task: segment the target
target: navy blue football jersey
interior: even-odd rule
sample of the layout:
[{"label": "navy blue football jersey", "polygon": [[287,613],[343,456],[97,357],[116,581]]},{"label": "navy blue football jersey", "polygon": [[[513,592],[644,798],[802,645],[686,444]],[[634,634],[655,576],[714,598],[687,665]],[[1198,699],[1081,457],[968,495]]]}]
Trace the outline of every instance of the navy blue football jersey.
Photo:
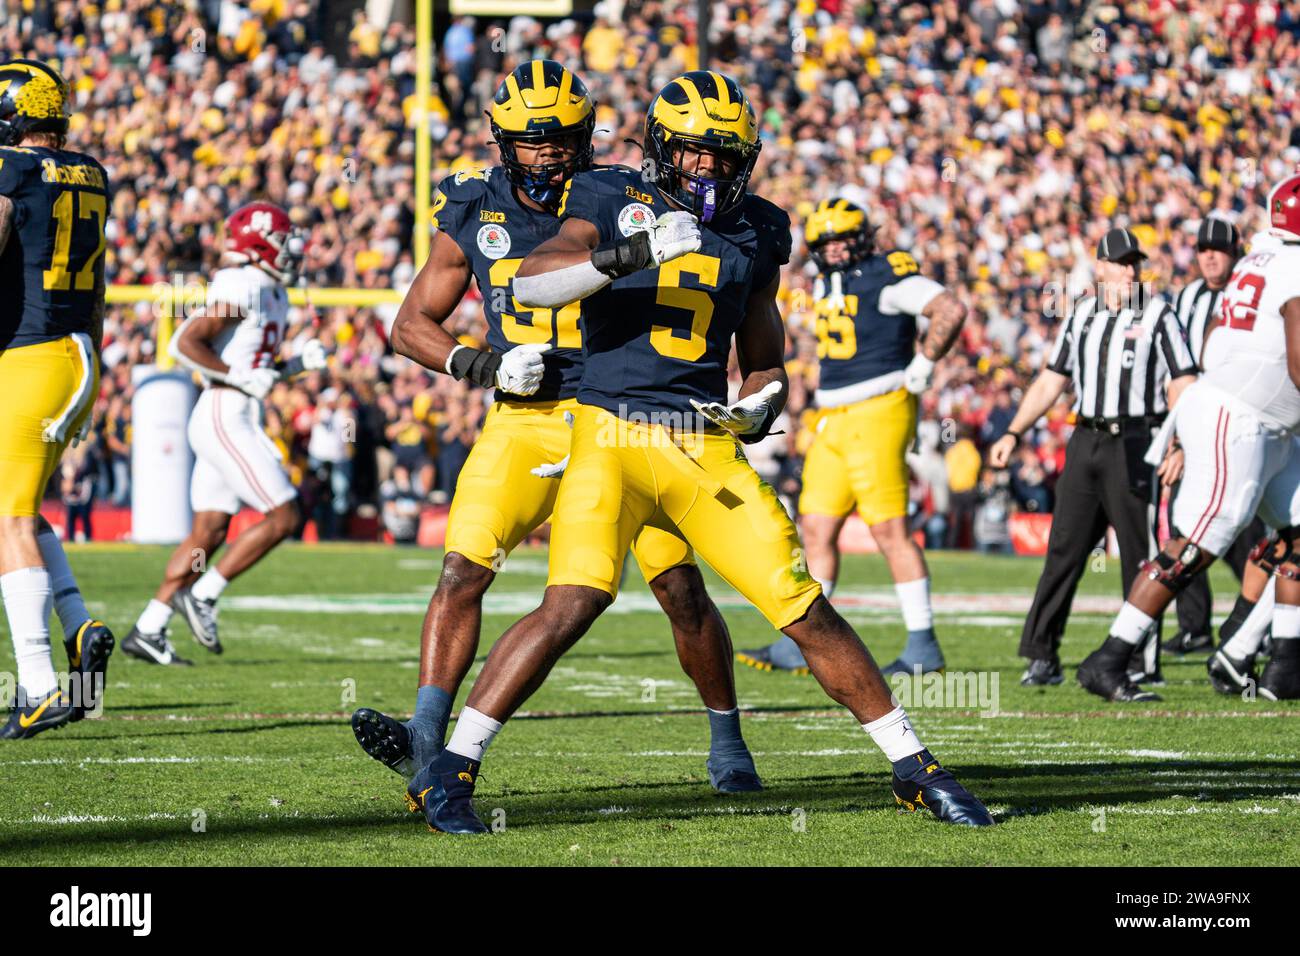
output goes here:
[{"label": "navy blue football jersey", "polygon": [[816,327],[820,365],[819,387],[823,389],[841,388],[905,369],[915,354],[918,322],[913,314],[882,311],[881,291],[919,273],[917,262],[909,252],[895,250],[871,255],[840,272],[840,296],[833,295],[834,273],[818,276],[815,304]]},{"label": "navy blue football jersey", "polygon": [[[586,365],[577,398],[583,403],[598,406],[624,417],[668,412],[693,415],[692,401],[727,401],[727,368],[732,339],[745,316],[750,294],[767,286],[789,259],[791,241],[788,215],[769,202],[749,193],[735,211],[702,227],[702,248],[656,267],[621,277],[582,301],[582,313],[586,342]],[[633,234],[674,209],[638,171],[616,165],[578,174],[568,184],[559,209],[560,219],[580,218],[597,226],[602,243]]]},{"label": "navy blue football jersey", "polygon": [[580,305],[574,302],[557,310],[522,306],[513,296],[513,280],[525,256],[559,230],[559,220],[552,214],[531,209],[518,201],[502,167],[458,173],[443,180],[435,193],[432,209],[435,225],[457,242],[469,262],[483,299],[488,328],[488,343],[494,353],[503,353],[523,343],[550,343],[553,348],[544,354],[545,371],[537,392],[527,397],[498,392],[497,398],[528,403],[575,397],[582,371],[582,339],[579,325]]},{"label": "navy blue football jersey", "polygon": [[101,164],[85,154],[42,147],[0,147],[0,193],[14,201],[15,211],[9,239],[0,258],[0,289],[5,290],[0,308],[0,349],[49,342],[75,332],[89,332],[95,301],[95,286],[103,279],[106,220],[109,214],[108,178]]}]

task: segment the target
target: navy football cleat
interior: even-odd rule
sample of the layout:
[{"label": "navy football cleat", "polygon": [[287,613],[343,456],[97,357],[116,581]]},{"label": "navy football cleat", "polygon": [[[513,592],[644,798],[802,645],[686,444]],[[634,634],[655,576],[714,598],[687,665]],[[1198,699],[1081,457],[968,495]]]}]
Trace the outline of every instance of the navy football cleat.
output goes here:
[{"label": "navy football cleat", "polygon": [[97,713],[101,706],[101,697],[105,686],[107,662],[115,646],[115,637],[102,621],[88,620],[71,636],[64,641],[71,672],[79,676],[80,684],[73,696],[76,704],[71,718],[73,722],[83,719],[87,713]]},{"label": "navy football cleat", "polygon": [[892,790],[897,803],[907,812],[916,812],[918,808],[928,809],[942,822],[974,827],[990,826],[996,823],[986,807],[932,757],[927,750],[914,755],[916,769],[903,778],[896,769],[892,781]]},{"label": "navy football cleat", "polygon": [[166,666],[192,666],[193,662],[180,656],[171,643],[166,628],[155,634],[147,634],[134,626],[122,643],[122,651],[129,656],[150,663]]},{"label": "navy football cleat", "polygon": [[437,832],[461,834],[480,834],[488,832],[488,828],[473,810],[472,799],[480,763],[445,750],[415,775],[407,789],[408,804],[412,810],[422,811],[429,828]]},{"label": "navy football cleat", "polygon": [[761,671],[782,671],[801,676],[811,675],[811,669],[804,663],[795,663],[791,660],[785,660],[779,655],[773,653],[773,644],[761,648],[737,651],[734,656],[738,662]]},{"label": "navy football cleat", "polygon": [[72,721],[75,708],[63,692],[56,689],[40,699],[28,699],[26,692],[20,687],[18,691],[18,700],[12,708],[8,722],[0,730],[0,739],[23,739],[32,737],[43,731],[61,727]]},{"label": "navy football cleat", "polygon": [[735,766],[728,767],[716,772],[712,766],[708,766],[708,775],[710,783],[714,790],[720,793],[758,792],[763,790],[762,782],[756,772]]},{"label": "navy football cleat", "polygon": [[1084,689],[1111,702],[1145,702],[1162,700],[1157,694],[1143,689],[1132,680],[1128,672],[1128,661],[1132,648],[1119,637],[1109,636],[1101,646],[1082,661],[1077,670],[1077,680]]},{"label": "navy football cleat", "polygon": [[363,707],[355,711],[351,719],[351,725],[355,738],[365,753],[400,775],[409,783],[419,769],[413,761],[409,731],[401,721],[371,708]]}]

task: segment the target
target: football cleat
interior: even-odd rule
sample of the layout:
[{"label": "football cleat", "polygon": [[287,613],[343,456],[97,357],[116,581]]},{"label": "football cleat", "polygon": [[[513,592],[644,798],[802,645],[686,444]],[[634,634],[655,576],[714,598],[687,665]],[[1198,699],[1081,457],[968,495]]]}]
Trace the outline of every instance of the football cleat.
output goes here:
[{"label": "football cleat", "polygon": [[1196,634],[1181,630],[1161,645],[1163,651],[1181,655],[1197,653],[1210,650],[1215,646],[1211,634]]},{"label": "football cleat", "polygon": [[924,750],[915,755],[916,769],[903,778],[895,768],[891,787],[901,812],[916,812],[920,807],[929,810],[941,821],[958,825],[977,827],[994,825],[995,821],[985,806],[933,758],[928,751]]},{"label": "football cleat", "polygon": [[146,634],[134,626],[122,643],[122,649],[127,655],[153,664],[177,666],[192,666],[193,662],[180,656],[171,643],[166,628],[156,634]]},{"label": "football cleat", "polygon": [[1153,672],[1148,672],[1140,668],[1130,668],[1127,675],[1130,682],[1134,684],[1148,684],[1159,687],[1166,686],[1166,682],[1161,671],[1157,669]]},{"label": "football cleat", "polygon": [[61,727],[70,722],[76,709],[64,693],[58,688],[38,700],[28,700],[25,692],[20,686],[17,700],[12,708],[8,722],[0,730],[0,739],[23,739],[32,737],[43,731]]},{"label": "football cleat", "polygon": [[1258,695],[1272,701],[1300,699],[1300,638],[1275,639],[1273,643],[1273,652],[1260,677],[1257,687]]},{"label": "football cleat", "polygon": [[1055,656],[1048,660],[1036,659],[1030,661],[1020,680],[1021,686],[1052,686],[1061,684],[1063,680],[1063,673],[1059,658]]},{"label": "football cleat", "polygon": [[786,655],[776,648],[784,642],[779,641],[761,648],[737,651],[735,655],[738,662],[755,669],[768,672],[782,671],[801,676],[810,675],[811,671],[804,661],[801,654]]},{"label": "football cleat", "polygon": [[733,758],[724,764],[721,760],[715,768],[715,760],[711,756],[706,765],[710,783],[714,790],[720,793],[758,792],[763,790],[763,785],[747,752],[743,758]]},{"label": "football cleat", "polygon": [[356,710],[351,719],[351,725],[355,738],[365,753],[400,775],[409,783],[419,770],[412,757],[410,733],[403,723],[374,709],[364,707]]},{"label": "football cleat", "polygon": [[71,636],[64,641],[71,671],[80,677],[79,693],[75,694],[76,704],[71,721],[79,721],[89,713],[97,712],[101,705],[101,696],[105,686],[107,662],[115,646],[115,637],[102,621],[88,620]]},{"label": "football cleat", "polygon": [[929,673],[943,673],[945,668],[942,656],[940,656],[937,665],[929,666],[910,663],[900,657],[881,669],[882,675],[887,678],[900,674],[910,676],[918,676]]},{"label": "football cleat", "polygon": [[474,811],[472,799],[480,763],[445,750],[414,776],[407,789],[408,803],[414,811],[422,811],[429,828],[436,832],[463,834],[479,834],[488,832],[488,828]]},{"label": "football cleat", "polygon": [[1121,639],[1113,636],[1107,638],[1103,645],[1087,657],[1079,666],[1077,673],[1078,682],[1085,690],[1113,702],[1129,702],[1160,701],[1160,697],[1154,693],[1143,689],[1131,681],[1127,672],[1127,668],[1131,647]]},{"label": "football cleat", "polygon": [[1241,659],[1233,658],[1221,647],[1207,659],[1207,668],[1210,684],[1216,692],[1226,695],[1238,695],[1258,684],[1254,655]]},{"label": "football cleat", "polygon": [[219,639],[216,602],[195,598],[188,586],[177,591],[172,597],[170,603],[173,608],[185,618],[197,642],[212,653],[221,654],[223,649]]}]

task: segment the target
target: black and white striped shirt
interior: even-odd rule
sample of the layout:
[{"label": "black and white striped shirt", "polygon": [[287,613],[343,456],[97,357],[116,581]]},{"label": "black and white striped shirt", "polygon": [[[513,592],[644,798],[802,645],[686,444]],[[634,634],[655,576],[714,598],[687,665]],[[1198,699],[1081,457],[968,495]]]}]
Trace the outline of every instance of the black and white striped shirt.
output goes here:
[{"label": "black and white striped shirt", "polygon": [[1211,322],[1218,314],[1222,290],[1211,289],[1201,277],[1185,285],[1176,298],[1174,308],[1194,361],[1200,367],[1205,336]]},{"label": "black and white striped shirt", "polygon": [[1047,367],[1073,379],[1076,413],[1087,418],[1115,418],[1163,415],[1168,410],[1164,387],[1171,378],[1196,374],[1196,366],[1174,311],[1162,296],[1153,296],[1140,312],[1128,306],[1112,314],[1094,296],[1082,301],[1059,331]]}]

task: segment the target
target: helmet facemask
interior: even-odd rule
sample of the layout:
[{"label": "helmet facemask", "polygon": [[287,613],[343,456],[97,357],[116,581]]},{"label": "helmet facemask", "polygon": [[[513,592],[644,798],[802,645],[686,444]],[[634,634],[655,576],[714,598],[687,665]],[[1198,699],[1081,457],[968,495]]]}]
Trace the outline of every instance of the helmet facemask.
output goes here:
[{"label": "helmet facemask", "polygon": [[[646,150],[654,165],[654,181],[661,192],[706,223],[737,208],[743,200],[761,145],[729,142],[719,137],[690,135],[669,132],[658,122],[652,119],[647,123]],[[735,173],[729,178],[715,178],[688,172],[681,167],[674,153],[689,146],[716,153],[730,154],[735,165]]]},{"label": "helmet facemask", "polygon": [[[829,234],[808,245],[809,255],[821,272],[826,273],[844,270],[870,255],[874,247],[874,227],[841,234]],[[833,241],[844,241],[847,246],[847,257],[843,263],[834,266],[827,261],[824,254],[825,246]]]},{"label": "helmet facemask", "polygon": [[[575,174],[590,169],[594,156],[592,141],[594,129],[594,111],[575,127],[530,130],[522,133],[507,132],[493,122],[491,127],[493,137],[499,148],[502,164],[509,182],[542,207],[553,211],[558,207],[565,183]],[[538,144],[569,138],[575,148],[572,158],[559,162],[526,164],[519,159],[516,147],[519,143]]]}]

